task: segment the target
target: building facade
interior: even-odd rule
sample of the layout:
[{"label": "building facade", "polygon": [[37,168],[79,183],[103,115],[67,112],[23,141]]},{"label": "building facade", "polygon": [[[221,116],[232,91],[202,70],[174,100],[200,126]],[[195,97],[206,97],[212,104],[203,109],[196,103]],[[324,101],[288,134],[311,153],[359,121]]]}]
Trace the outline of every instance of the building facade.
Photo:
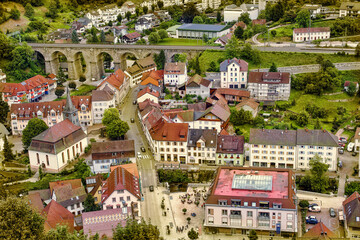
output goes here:
[{"label": "building facade", "polygon": [[297,219],[297,197],[296,199],[294,176],[291,170],[281,169],[276,169],[272,170],[259,168],[220,167],[214,180],[209,190],[209,195],[205,203],[205,219],[204,224],[206,232],[212,232],[248,234],[249,230],[253,230],[274,233],[278,231],[292,233],[298,232]]},{"label": "building facade", "polygon": [[259,167],[263,167],[288,168],[300,170],[305,170],[310,168],[310,160],[314,158],[316,155],[320,157],[324,163],[329,165],[329,171],[336,171],[337,169],[338,144],[337,137],[325,130],[316,130],[300,129],[296,130],[258,129],[251,129],[249,141],[250,147],[250,166]]},{"label": "building facade", "polygon": [[290,73],[282,72],[250,72],[248,82],[248,91],[250,92],[250,96],[255,99],[261,101],[269,101],[288,100],[290,96],[291,80]]},{"label": "building facade", "polygon": [[346,17],[344,16],[356,17],[360,15],[360,3],[358,2],[342,2],[340,7],[339,10],[339,17]]},{"label": "building facade", "polygon": [[186,84],[186,94],[192,95],[196,95],[201,97],[201,98],[205,99],[210,96],[210,89],[212,85],[210,81],[201,77],[200,75],[196,74],[188,80]]},{"label": "building facade", "polygon": [[188,158],[187,164],[215,164],[216,155],[215,157],[216,147],[217,131],[214,129],[189,129],[187,146]]},{"label": "building facade", "polygon": [[105,90],[109,92],[112,92],[115,96],[115,104],[120,104],[121,102],[127,94],[130,87],[130,77],[126,74],[120,69],[119,69],[114,73],[109,76],[102,82],[100,84],[97,88],[99,90]]},{"label": "building facade", "polygon": [[209,39],[221,37],[221,36],[226,34],[230,32],[230,29],[225,25],[221,25],[201,24],[196,24],[190,23],[192,24],[184,24],[177,28],[176,31],[176,38],[187,38],[202,39],[205,34]]},{"label": "building facade", "polygon": [[32,139],[29,149],[29,153],[30,167],[34,169],[38,169],[40,165],[44,171],[51,172],[59,172],[65,168],[68,163],[84,153],[85,149],[88,145],[87,136],[80,127],[75,125],[69,120],[65,118],[65,120],[51,127]]},{"label": "building facade", "polygon": [[246,88],[247,86],[248,74],[248,64],[246,61],[239,59],[234,58],[232,59],[225,60],[220,64],[221,84],[221,88],[236,88],[234,89],[242,88]]},{"label": "building facade", "polygon": [[104,90],[93,90],[92,93],[92,115],[93,123],[96,124],[100,124],[102,121],[103,115],[106,109],[115,107],[115,98],[113,92]]},{"label": "building facade", "polygon": [[164,72],[164,83],[165,85],[176,86],[181,85],[186,83],[187,79],[187,68],[185,63],[180,62],[177,62],[173,63],[165,63]]},{"label": "building facade", "polygon": [[236,4],[229,5],[225,7],[223,12],[224,14],[224,20],[226,23],[231,22],[238,21],[238,19],[241,15],[245,13],[249,13],[249,16],[251,20],[257,19],[259,14],[259,10],[257,5],[253,4],[246,4],[244,3],[239,6],[235,5]]},{"label": "building facade", "polygon": [[243,166],[244,164],[244,145],[245,141],[244,136],[228,135],[218,135],[217,139],[216,162],[217,165],[238,166]]},{"label": "building facade", "polygon": [[318,27],[314,28],[297,28],[293,30],[293,41],[296,42],[300,42],[318,40],[329,39],[330,37],[330,27]]}]

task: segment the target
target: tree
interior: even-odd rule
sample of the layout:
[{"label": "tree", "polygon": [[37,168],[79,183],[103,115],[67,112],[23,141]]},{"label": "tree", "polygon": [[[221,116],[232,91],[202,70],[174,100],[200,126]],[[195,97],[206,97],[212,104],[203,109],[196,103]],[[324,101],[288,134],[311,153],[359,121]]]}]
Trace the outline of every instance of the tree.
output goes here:
[{"label": "tree", "polygon": [[158,0],[157,5],[160,10],[163,8],[164,4],[164,2],[163,1],[159,1]]},{"label": "tree", "polygon": [[186,7],[183,13],[182,17],[185,23],[192,23],[195,16],[196,16],[200,15],[198,10],[193,2],[189,2],[191,3],[187,3]]},{"label": "tree", "polygon": [[174,61],[177,62],[182,62],[186,63],[187,59],[187,54],[185,53],[181,53],[183,54],[175,54],[174,57]]},{"label": "tree", "polygon": [[66,91],[62,88],[57,88],[56,87],[55,94],[59,99],[65,92]]},{"label": "tree", "polygon": [[213,61],[211,61],[208,69],[209,72],[216,72],[217,70],[216,63]]},{"label": "tree", "polygon": [[243,28],[242,28],[239,26],[235,29],[234,34],[236,37],[236,38],[240,39],[244,39],[243,38],[244,31]]},{"label": "tree", "polygon": [[201,70],[199,60],[199,56],[197,56],[195,62],[194,70],[196,74],[202,75],[201,74]]},{"label": "tree", "polygon": [[221,22],[222,18],[220,11],[217,11],[217,18],[216,16],[217,22]]},{"label": "tree", "polygon": [[59,70],[57,76],[57,84],[58,86],[62,86],[64,82],[65,83],[66,81],[66,77],[64,73],[62,68],[61,67],[60,65]]},{"label": "tree", "polygon": [[76,30],[73,30],[72,33],[71,40],[72,38],[72,43],[79,43],[80,41],[77,34]]},{"label": "tree", "polygon": [[10,111],[9,106],[7,102],[3,101],[2,94],[1,92],[0,95],[0,123],[4,123],[3,124],[7,121],[7,117],[9,112]]},{"label": "tree", "polygon": [[30,3],[27,3],[25,7],[25,13],[24,15],[29,18],[32,18],[33,17],[35,12],[34,13],[34,8],[32,7]]},{"label": "tree", "polygon": [[193,18],[193,22],[191,23],[199,24],[203,24],[204,22],[201,16],[196,16]]},{"label": "tree", "polygon": [[142,38],[140,39],[135,43],[138,45],[146,45],[146,40]]},{"label": "tree", "polygon": [[150,240],[151,239],[160,239],[160,233],[158,227],[150,223],[146,223],[143,218],[139,224],[136,220],[131,220],[128,220],[125,227],[122,227],[120,223],[114,231],[113,235],[113,239],[116,240],[140,239]]},{"label": "tree", "polygon": [[226,57],[231,59],[234,58],[238,58],[240,55],[241,50],[239,41],[234,34],[229,40],[225,47]]},{"label": "tree", "polygon": [[358,43],[355,50],[355,57],[360,57],[360,43]]},{"label": "tree", "polygon": [[86,181],[85,181],[87,177],[91,176],[91,171],[90,167],[86,164],[85,159],[81,159],[75,164],[74,168],[76,175],[77,178],[81,178],[84,185],[86,185]]},{"label": "tree", "polygon": [[276,30],[271,30],[271,32],[270,32],[273,38],[275,38],[275,37],[277,34]]},{"label": "tree", "polygon": [[42,167],[40,164],[38,170],[39,168],[39,178],[40,180],[44,177],[42,169]]},{"label": "tree", "polygon": [[136,16],[138,16],[140,12],[140,8],[138,6],[137,8],[136,6],[135,11]]},{"label": "tree", "polygon": [[107,135],[110,139],[117,140],[122,139],[123,137],[129,129],[129,127],[128,123],[119,119],[112,122],[108,125],[107,124],[106,131]]},{"label": "tree", "polygon": [[148,36],[148,40],[151,44],[155,44],[159,42],[160,41],[160,37],[158,33],[157,32],[153,32]]},{"label": "tree", "polygon": [[204,32],[202,39],[206,44],[209,40],[208,37]]},{"label": "tree", "polygon": [[252,20],[251,19],[249,13],[245,12],[247,13],[242,13],[238,19],[239,22],[242,21],[247,25],[250,25]]},{"label": "tree", "polygon": [[[50,231],[46,233],[45,240],[64,240],[62,239],[71,240],[82,240],[87,239],[84,235],[82,231],[80,232],[78,232],[74,231],[73,233],[69,231],[69,229],[67,225],[57,225],[56,228],[53,228],[49,230]],[[95,239],[93,238],[89,238],[93,240]]]},{"label": "tree", "polygon": [[325,193],[329,185],[329,178],[327,174],[329,168],[328,164],[322,162],[323,159],[317,155],[315,155],[310,161],[310,172],[305,175],[301,180],[299,186],[304,187],[310,188],[311,191],[322,193]]},{"label": "tree", "polygon": [[48,127],[46,123],[41,119],[37,118],[34,118],[30,119],[27,125],[23,131],[22,140],[23,145],[25,150],[27,150],[30,145],[32,138],[33,138],[41,133],[47,129],[48,129]]},{"label": "tree", "polygon": [[309,26],[310,12],[308,10],[304,9],[300,11],[299,11],[297,15],[295,20],[299,27],[301,28],[305,28]]},{"label": "tree", "polygon": [[257,240],[258,238],[256,231],[253,229],[251,230],[250,231],[249,236],[249,240]]},{"label": "tree", "polygon": [[350,83],[347,90],[347,94],[350,96],[354,96],[356,93],[356,84],[354,82],[350,82]]},{"label": "tree", "polygon": [[27,201],[17,197],[11,196],[4,199],[0,200],[0,230],[0,239],[26,239],[35,240],[43,238],[44,226],[44,220],[42,216],[30,207]]},{"label": "tree", "polygon": [[122,21],[122,16],[123,15],[119,14],[117,16],[117,20],[120,24]]},{"label": "tree", "polygon": [[0,32],[0,56],[2,56],[2,58],[10,59],[11,58],[11,54],[14,47],[12,43],[8,37],[1,31]]},{"label": "tree", "polygon": [[164,69],[164,67],[166,59],[164,50],[161,50],[159,54],[154,54],[154,60],[156,64],[158,70],[160,70]]},{"label": "tree", "polygon": [[252,119],[252,113],[249,111],[245,111],[245,110],[241,108],[240,110],[233,109],[231,110],[230,121],[233,125],[238,126],[246,124],[251,123]]},{"label": "tree", "polygon": [[8,139],[6,135],[4,135],[3,140],[4,144],[3,142],[3,151],[2,149],[3,156],[5,161],[9,161],[14,160],[15,157],[12,151],[12,148],[14,145],[8,141]]},{"label": "tree", "polygon": [[314,126],[314,129],[321,129],[321,124],[319,118],[318,119],[317,117],[316,122]]},{"label": "tree", "polygon": [[278,70],[276,64],[273,62],[269,70],[269,72],[278,72]]},{"label": "tree", "polygon": [[101,207],[99,205],[95,204],[95,200],[93,196],[90,194],[88,194],[84,202],[84,212],[88,212],[101,210]]},{"label": "tree", "polygon": [[84,75],[80,75],[79,80],[81,82],[85,82],[86,80],[85,76]]},{"label": "tree", "polygon": [[100,42],[104,43],[106,40],[104,31],[102,30],[100,34]]},{"label": "tree", "polygon": [[20,17],[20,11],[15,7],[16,8],[12,8],[10,12],[10,18],[16,20],[18,20]]},{"label": "tree", "polygon": [[146,14],[148,13],[148,8],[149,7],[145,6],[143,8],[143,13]]},{"label": "tree", "polygon": [[125,16],[129,22],[131,16],[131,12],[127,11],[129,12],[126,12]]},{"label": "tree", "polygon": [[168,37],[168,34],[166,30],[162,29],[161,28],[158,32],[159,35],[161,40],[162,40]]},{"label": "tree", "polygon": [[306,200],[302,200],[299,202],[299,206],[304,209],[307,209],[309,206],[309,202]]},{"label": "tree", "polygon": [[113,122],[113,121],[120,120],[120,115],[118,109],[114,108],[109,108],[105,110],[102,120],[102,124],[106,126],[107,126]]},{"label": "tree", "polygon": [[74,89],[76,89],[76,83],[73,81],[68,84],[69,88]]},{"label": "tree", "polygon": [[55,3],[53,2],[51,2],[48,9],[49,10],[45,15],[48,17],[53,19],[57,18],[58,14],[58,8],[57,8]]},{"label": "tree", "polygon": [[156,8],[156,4],[152,4],[151,7],[151,11],[154,12]]},{"label": "tree", "polygon": [[192,229],[188,232],[188,237],[192,240],[198,239],[199,235],[198,232],[195,231],[194,228],[190,228]]},{"label": "tree", "polygon": [[306,112],[302,112],[297,116],[296,120],[296,124],[302,127],[307,125],[309,121],[309,116]]}]

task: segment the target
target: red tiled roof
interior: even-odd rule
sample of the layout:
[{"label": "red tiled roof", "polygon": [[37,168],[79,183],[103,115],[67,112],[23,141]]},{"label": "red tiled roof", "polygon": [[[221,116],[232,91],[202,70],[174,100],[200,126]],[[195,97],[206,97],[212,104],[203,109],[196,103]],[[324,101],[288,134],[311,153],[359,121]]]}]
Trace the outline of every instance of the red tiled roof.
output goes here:
[{"label": "red tiled roof", "polygon": [[150,130],[150,134],[153,140],[162,141],[174,141],[185,142],[187,141],[188,129],[189,127],[187,123],[168,123],[163,120],[158,124]]},{"label": "red tiled roof", "polygon": [[151,84],[157,86],[159,86],[159,82],[151,77],[147,77],[147,78],[143,80],[140,84],[142,85],[146,85]]},{"label": "red tiled roof", "polygon": [[146,129],[150,129],[152,128],[162,121],[163,114],[162,113],[159,108],[155,108],[151,106],[150,106],[144,110],[141,114],[142,114],[142,118],[143,117],[147,114],[144,112],[148,112],[148,114],[143,120],[143,124],[148,128]]},{"label": "red tiled roof", "polygon": [[109,76],[102,82],[101,83],[98,87],[98,88],[102,85],[106,83],[108,83],[117,89],[120,90],[120,88],[124,82],[125,78],[125,73],[120,69],[117,70],[117,71]]},{"label": "red tiled roof", "polygon": [[330,32],[330,27],[311,27],[310,29],[308,28],[296,28],[293,30],[295,34],[296,33],[308,33],[310,31],[311,33],[316,32]]},{"label": "red tiled roof", "polygon": [[37,75],[33,77],[26,80],[21,83],[0,83],[0,92],[8,93],[12,96],[16,96],[18,92],[24,92],[28,93],[32,90],[38,87],[44,87],[49,84],[53,84],[55,81],[46,78],[40,75]]},{"label": "red tiled roof", "polygon": [[359,199],[360,198],[360,194],[359,193],[355,191],[355,192],[348,197],[348,198],[343,201],[343,206],[344,206],[349,203],[356,199]]},{"label": "red tiled roof", "polygon": [[[128,164],[122,164],[121,167],[125,169],[131,173],[133,175],[139,178],[139,175],[136,163],[130,163]],[[119,166],[111,166],[110,171],[111,172]]]},{"label": "red tiled roof", "polygon": [[156,80],[162,80],[164,75],[164,70],[154,70],[147,72],[143,73],[141,80],[144,80],[148,77],[150,77]]},{"label": "red tiled roof", "polygon": [[41,213],[44,208],[44,206],[39,192],[35,192],[33,193],[29,193],[28,198],[29,205],[36,211],[39,213]]},{"label": "red tiled roof", "polygon": [[266,19],[254,19],[256,20],[252,20],[252,24],[253,26],[256,25],[265,25],[266,23]]},{"label": "red tiled roof", "polygon": [[238,110],[242,109],[240,108],[246,105],[250,107],[254,110],[256,110],[259,106],[260,104],[255,101],[256,100],[249,98],[251,99],[247,99],[238,104],[237,104],[235,108]]},{"label": "red tiled roof", "polygon": [[[248,83],[257,83],[276,84],[289,84],[290,80],[290,73],[286,72],[250,72],[249,74]],[[273,80],[277,80],[278,81],[273,81]]]},{"label": "red tiled roof", "polygon": [[230,95],[234,96],[247,97],[249,98],[250,96],[250,92],[246,90],[242,90],[226,88],[221,88],[217,89],[215,93],[217,93],[223,95]]},{"label": "red tiled roof", "polygon": [[302,236],[305,238],[320,239],[324,239],[335,238],[338,236],[328,228],[323,222],[319,222],[307,232]]},{"label": "red tiled roof", "polygon": [[92,101],[109,101],[113,99],[113,94],[112,96],[111,92],[104,90],[93,90],[92,93]]},{"label": "red tiled roof", "polygon": [[242,21],[236,23],[231,27],[231,31],[235,31],[235,30],[237,27],[241,27],[242,29],[246,29],[247,25]]},{"label": "red tiled roof", "polygon": [[138,95],[137,93],[137,98],[139,98],[144,95],[147,94],[153,95],[154,96],[158,98],[159,98],[160,94],[158,91],[155,91],[151,89],[148,87],[144,88],[143,90],[139,91]]},{"label": "red tiled roof", "polygon": [[140,36],[142,35],[137,32],[132,32],[134,33],[129,33],[123,36],[131,40],[137,38],[142,37]]},{"label": "red tiled roof", "polygon": [[49,184],[51,195],[53,192],[54,188],[64,186],[66,184],[70,184],[73,190],[74,189],[75,189],[83,186],[81,180],[82,179],[72,179],[70,180],[66,180],[53,182],[49,182]]},{"label": "red tiled roof", "polygon": [[66,137],[79,130],[81,130],[81,127],[73,124],[70,120],[66,119],[64,121],[60,122],[49,128],[32,139],[35,140],[39,140],[43,142],[47,142],[54,143],[60,140],[61,139]]},{"label": "red tiled roof", "polygon": [[120,164],[117,168],[113,169],[110,174],[106,181],[104,186],[103,187],[102,202],[104,202],[114,191],[119,190],[126,190],[128,191],[137,198],[140,199],[141,197],[140,193],[139,178],[138,178],[129,171],[121,166]]},{"label": "red tiled roof", "polygon": [[139,110],[142,111],[147,107],[150,106],[152,106],[160,108],[161,106],[157,103],[154,102],[149,99],[146,99],[145,101],[138,103]]},{"label": "red tiled roof", "polygon": [[224,129],[221,130],[219,135],[229,135],[229,133]]},{"label": "red tiled roof", "polygon": [[47,78],[53,79],[56,78],[56,75],[52,73],[48,75]]},{"label": "red tiled roof", "polygon": [[44,208],[42,213],[45,217],[45,221],[44,226],[46,231],[48,231],[53,228],[56,228],[57,224],[63,225],[67,225],[70,231],[73,232],[74,228],[74,215],[69,211],[61,205],[54,200],[50,200],[52,201]]},{"label": "red tiled roof", "polygon": [[230,153],[237,154],[243,154],[244,152],[244,145],[245,141],[244,136],[229,135],[229,134],[225,131],[227,134],[225,135],[220,133],[217,140],[217,153],[225,153],[232,154]]}]

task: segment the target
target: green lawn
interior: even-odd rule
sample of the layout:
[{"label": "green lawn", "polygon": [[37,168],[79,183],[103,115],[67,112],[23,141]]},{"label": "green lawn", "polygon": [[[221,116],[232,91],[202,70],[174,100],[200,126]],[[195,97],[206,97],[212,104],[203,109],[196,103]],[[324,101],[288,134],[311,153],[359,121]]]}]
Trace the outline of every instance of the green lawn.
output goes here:
[{"label": "green lawn", "polygon": [[96,87],[91,85],[84,84],[82,85],[81,86],[76,89],[78,90],[71,90],[71,96],[75,96],[90,95],[92,91],[96,89]]},{"label": "green lawn", "polygon": [[[316,64],[316,60],[318,56],[322,56],[326,59],[328,59],[334,63],[343,62],[355,62],[360,60],[351,55],[339,56],[341,55],[331,54],[307,53],[283,52],[261,52],[261,65],[255,65],[251,62],[249,62],[249,69],[264,68],[269,68],[273,62],[279,67],[305,65],[312,64]],[[209,67],[212,60],[219,66],[219,60],[226,60],[226,55],[225,51],[211,50],[204,51],[199,59],[202,72],[205,72]]]},{"label": "green lawn", "polygon": [[193,39],[185,39],[169,38],[165,38],[156,45],[183,45],[194,46],[198,46],[207,45],[200,39],[197,40]]}]

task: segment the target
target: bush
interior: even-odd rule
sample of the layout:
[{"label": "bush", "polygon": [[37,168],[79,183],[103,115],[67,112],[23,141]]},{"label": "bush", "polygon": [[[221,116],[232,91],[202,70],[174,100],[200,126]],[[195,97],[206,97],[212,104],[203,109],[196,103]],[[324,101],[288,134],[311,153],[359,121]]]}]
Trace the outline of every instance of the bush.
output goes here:
[{"label": "bush", "polygon": [[74,82],[70,82],[69,84],[69,88],[74,89],[76,88],[76,83]]},{"label": "bush", "polygon": [[299,206],[304,209],[305,209],[309,207],[309,202],[306,200],[302,200],[299,202]]},{"label": "bush", "polygon": [[92,146],[91,145],[90,143],[87,147],[85,147],[84,151],[86,155],[89,151],[90,151]]},{"label": "bush", "polygon": [[85,76],[83,75],[82,74],[79,78],[80,83],[81,82],[85,82],[86,80]]},{"label": "bush", "polygon": [[93,138],[91,138],[90,141],[92,143],[96,142],[97,141]]}]

